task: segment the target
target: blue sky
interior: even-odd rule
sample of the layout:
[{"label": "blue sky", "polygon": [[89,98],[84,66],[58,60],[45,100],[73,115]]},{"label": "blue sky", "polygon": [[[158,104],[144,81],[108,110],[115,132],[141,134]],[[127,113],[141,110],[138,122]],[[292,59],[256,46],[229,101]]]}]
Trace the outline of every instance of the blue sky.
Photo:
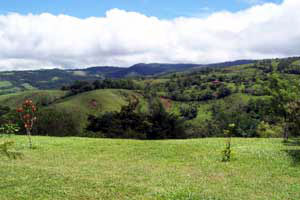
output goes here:
[{"label": "blue sky", "polygon": [[183,16],[189,17],[192,16],[200,16],[217,11],[226,10],[234,12],[245,9],[256,4],[260,4],[268,2],[281,3],[283,0],[0,0],[0,14],[4,15],[11,12],[16,12],[22,14],[26,14],[30,13],[37,14],[48,12],[56,15],[63,14],[84,18],[92,16],[104,16],[107,10],[117,8],[129,11],[133,11],[142,13],[148,16],[155,16],[160,18],[167,19]]},{"label": "blue sky", "polygon": [[245,59],[260,59],[296,56],[300,56],[300,29],[294,27],[300,27],[300,0],[144,0],[0,0],[0,71],[11,70],[58,68],[68,69],[95,66],[114,66],[127,67],[137,63],[194,63],[203,64]]}]

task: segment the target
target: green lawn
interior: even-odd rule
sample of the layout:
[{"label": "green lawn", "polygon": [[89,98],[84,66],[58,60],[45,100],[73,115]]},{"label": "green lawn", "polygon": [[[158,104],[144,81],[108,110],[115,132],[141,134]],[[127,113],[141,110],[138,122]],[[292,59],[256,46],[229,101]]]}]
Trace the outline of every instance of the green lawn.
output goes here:
[{"label": "green lawn", "polygon": [[1,156],[0,165],[0,200],[37,199],[53,199],[57,200],[76,199],[121,199],[163,199],[170,200],[197,199],[222,200],[226,199],[249,200],[265,199],[292,200],[300,199],[300,143],[282,144],[281,139],[233,139],[233,147],[235,154],[235,159],[229,163],[220,163],[220,153],[224,145],[224,139],[214,139],[175,140],[155,141],[120,140],[106,139],[68,138],[42,137],[32,137],[37,149],[29,150],[26,146],[27,138],[23,136],[12,137],[17,141],[17,148],[25,154],[23,160],[10,161]]}]

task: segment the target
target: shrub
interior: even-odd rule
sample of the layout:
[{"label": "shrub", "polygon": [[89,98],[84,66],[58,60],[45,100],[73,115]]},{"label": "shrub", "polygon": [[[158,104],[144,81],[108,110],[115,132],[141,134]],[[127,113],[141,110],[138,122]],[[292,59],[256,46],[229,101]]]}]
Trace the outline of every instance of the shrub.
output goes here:
[{"label": "shrub", "polygon": [[277,138],[282,137],[283,133],[283,129],[282,126],[276,125],[270,125],[269,123],[262,121],[258,126],[256,132],[257,130],[258,135],[263,138]]},{"label": "shrub", "polygon": [[15,134],[19,132],[20,128],[18,125],[19,124],[6,123],[8,124],[3,124],[0,128],[0,132],[4,134]]},{"label": "shrub", "polygon": [[139,113],[135,111],[137,106],[138,102],[132,102],[127,106],[123,106],[120,112],[112,112],[106,113],[97,117],[91,116],[89,118],[89,124],[86,130],[101,133],[106,137],[111,138],[124,138],[147,139],[165,139],[186,138],[184,128],[184,120],[175,115],[166,112],[162,104],[158,101],[154,101],[153,105],[152,103],[150,114]]},{"label": "shrub", "polygon": [[180,112],[181,116],[188,120],[190,120],[196,118],[198,113],[198,109],[197,105],[193,104],[189,105],[182,105],[180,108]]},{"label": "shrub", "polygon": [[35,135],[39,135],[58,136],[76,136],[80,135],[81,131],[81,126],[80,122],[82,117],[83,117],[80,113],[72,112],[54,107],[50,107],[52,108],[47,108],[39,110],[38,113],[39,117],[36,122],[36,125],[33,131],[34,136]]}]

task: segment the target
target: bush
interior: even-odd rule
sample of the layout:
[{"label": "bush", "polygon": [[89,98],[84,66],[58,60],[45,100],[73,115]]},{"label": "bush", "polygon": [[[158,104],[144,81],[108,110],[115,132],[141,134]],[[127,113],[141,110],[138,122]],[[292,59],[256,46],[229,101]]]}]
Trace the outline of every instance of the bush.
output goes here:
[{"label": "bush", "polygon": [[268,123],[263,121],[261,121],[257,128],[257,132],[259,136],[259,137],[266,138],[277,138],[282,137],[283,133],[283,128],[281,126],[277,125],[271,125]]},{"label": "bush", "polygon": [[76,136],[80,135],[82,127],[81,126],[80,121],[83,116],[79,114],[81,113],[72,112],[65,110],[58,109],[54,107],[55,108],[47,108],[39,110],[37,114],[39,116],[36,122],[36,126],[33,130],[33,135],[37,135],[58,136]]},{"label": "bush", "polygon": [[20,126],[19,128],[18,124],[8,123],[7,124],[3,124],[0,128],[0,133],[6,134],[10,135],[8,134],[15,134],[19,132],[20,130]]},{"label": "bush", "polygon": [[196,118],[198,113],[198,109],[197,105],[193,104],[189,105],[182,105],[180,108],[180,112],[181,116],[188,120],[190,120]]},{"label": "bush", "polygon": [[88,131],[92,131],[96,133],[103,133],[104,137],[111,138],[123,138],[146,139],[167,139],[186,138],[183,120],[177,116],[166,112],[162,104],[158,101],[153,101],[150,114],[139,113],[135,111],[137,106],[138,102],[132,102],[127,106],[123,106],[120,112],[112,112],[106,113],[97,117],[91,116],[89,118],[89,124],[87,128]]}]

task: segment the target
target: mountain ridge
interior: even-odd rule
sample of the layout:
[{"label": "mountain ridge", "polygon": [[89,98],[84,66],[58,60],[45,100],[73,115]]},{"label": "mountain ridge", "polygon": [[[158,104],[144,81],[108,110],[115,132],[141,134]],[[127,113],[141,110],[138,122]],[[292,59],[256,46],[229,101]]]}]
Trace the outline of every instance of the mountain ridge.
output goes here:
[{"label": "mountain ridge", "polygon": [[111,66],[97,66],[79,69],[60,69],[56,68],[52,69],[47,69],[16,71],[16,70],[0,72],[0,95],[5,94],[34,89],[56,89],[60,88],[64,85],[68,85],[78,80],[89,81],[100,79],[110,78],[114,79],[117,78],[140,77],[146,77],[166,75],[169,73],[184,72],[192,70],[198,70],[204,67],[226,67],[236,65],[255,63],[255,60],[235,60],[237,61],[224,62],[220,63],[204,64],[182,63],[173,64],[167,63],[138,63],[127,68]]}]

